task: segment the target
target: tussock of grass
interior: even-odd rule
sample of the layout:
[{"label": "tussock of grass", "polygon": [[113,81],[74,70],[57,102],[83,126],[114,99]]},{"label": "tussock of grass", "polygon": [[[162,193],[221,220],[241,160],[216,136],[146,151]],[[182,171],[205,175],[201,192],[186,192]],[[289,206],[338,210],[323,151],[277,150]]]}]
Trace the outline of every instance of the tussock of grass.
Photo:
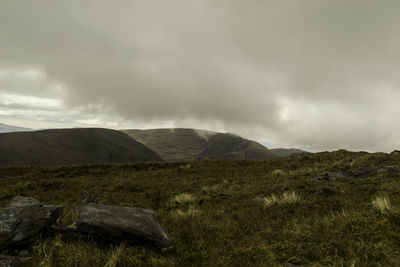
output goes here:
[{"label": "tussock of grass", "polygon": [[188,209],[184,210],[179,209],[175,211],[172,213],[173,217],[177,218],[184,217],[193,217],[198,215],[202,212],[201,211],[193,206],[190,206]]},{"label": "tussock of grass", "polygon": [[202,191],[207,193],[208,192],[216,192],[220,190],[222,186],[219,184],[215,184],[217,185],[207,186],[202,186],[201,189]]},{"label": "tussock of grass", "polygon": [[273,194],[270,195],[272,196],[265,197],[263,200],[264,207],[268,207],[276,205],[279,206],[289,205],[293,205],[301,201],[302,197],[301,195],[293,191],[285,191],[281,196],[277,196]]},{"label": "tussock of grass", "polygon": [[283,177],[285,174],[286,173],[282,170],[280,169],[276,169],[271,172],[273,173],[271,173],[273,177]]},{"label": "tussock of grass", "polygon": [[393,208],[390,201],[387,197],[376,197],[372,202],[373,207],[380,212],[384,214],[387,214],[392,212],[393,210]]},{"label": "tussock of grass", "polygon": [[196,197],[191,194],[187,193],[182,193],[178,195],[177,194],[174,198],[174,201],[180,204],[187,204],[195,202],[196,198]]},{"label": "tussock of grass", "polygon": [[123,244],[110,251],[110,255],[108,260],[106,264],[105,263],[105,267],[113,267],[117,266],[118,263],[122,255],[124,254],[125,250],[125,244]]}]

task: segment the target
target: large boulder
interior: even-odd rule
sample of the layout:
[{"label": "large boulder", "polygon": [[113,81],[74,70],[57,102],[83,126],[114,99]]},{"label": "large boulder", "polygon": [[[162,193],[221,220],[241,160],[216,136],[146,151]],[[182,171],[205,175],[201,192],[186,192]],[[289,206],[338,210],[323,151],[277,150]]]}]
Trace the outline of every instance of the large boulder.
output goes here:
[{"label": "large boulder", "polygon": [[117,239],[121,239],[131,241],[145,241],[150,242],[160,248],[165,249],[172,247],[172,243],[163,229],[158,222],[152,210],[134,207],[121,207],[97,204],[97,196],[90,195],[87,199],[84,200],[79,208],[79,213],[76,225],[77,229],[83,232],[97,235],[106,236]]},{"label": "large boulder", "polygon": [[7,207],[0,211],[0,249],[1,249],[7,246],[15,246],[25,244],[30,242],[40,234],[45,232],[50,229],[50,227],[54,225],[62,213],[63,208],[60,206],[48,205],[44,205],[37,200],[32,198],[17,196],[9,203]]}]

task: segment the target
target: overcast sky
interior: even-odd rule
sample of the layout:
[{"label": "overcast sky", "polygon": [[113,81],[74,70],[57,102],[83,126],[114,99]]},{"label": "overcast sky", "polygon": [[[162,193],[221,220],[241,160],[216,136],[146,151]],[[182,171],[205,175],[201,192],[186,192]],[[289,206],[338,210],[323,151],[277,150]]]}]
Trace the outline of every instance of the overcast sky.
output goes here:
[{"label": "overcast sky", "polygon": [[276,146],[305,148],[314,151],[344,148],[349,150],[390,151],[400,148],[400,16],[400,1],[396,0],[240,0],[144,0],[140,1],[124,0],[105,1],[51,0],[29,1],[1,0],[0,5],[0,122],[34,128],[51,128],[96,126],[118,128],[190,127],[232,132]]}]

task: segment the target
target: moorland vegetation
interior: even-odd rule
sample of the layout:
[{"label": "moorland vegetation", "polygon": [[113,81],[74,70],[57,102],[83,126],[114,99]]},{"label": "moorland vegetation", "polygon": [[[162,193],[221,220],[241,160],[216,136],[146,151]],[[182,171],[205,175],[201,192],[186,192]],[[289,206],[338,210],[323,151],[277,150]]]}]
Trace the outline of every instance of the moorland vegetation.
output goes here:
[{"label": "moorland vegetation", "polygon": [[[78,204],[91,192],[98,192],[102,204],[149,208],[154,210],[161,224],[174,244],[174,249],[166,252],[139,245],[132,246],[125,243],[106,245],[90,240],[65,241],[61,235],[38,239],[32,246],[31,254],[22,265],[29,266],[287,266],[291,264],[302,266],[400,266],[400,176],[387,173],[380,173],[347,181],[337,180],[325,181],[311,179],[317,174],[333,170],[348,170],[359,167],[399,166],[400,154],[353,152],[341,151],[294,155],[289,157],[260,160],[208,160],[179,163],[175,162],[145,162],[141,163],[52,167],[0,167],[0,206],[4,207],[16,195],[34,197],[42,202],[65,206],[62,221],[68,225],[76,220]],[[336,190],[324,190],[327,186]]]}]

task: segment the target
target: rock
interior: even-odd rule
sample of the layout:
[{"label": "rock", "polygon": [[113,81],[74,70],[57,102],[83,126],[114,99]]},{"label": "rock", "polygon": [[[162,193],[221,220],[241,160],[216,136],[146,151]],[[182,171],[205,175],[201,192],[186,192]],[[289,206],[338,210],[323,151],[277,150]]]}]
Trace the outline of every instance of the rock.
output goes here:
[{"label": "rock", "polygon": [[0,267],[11,267],[18,266],[16,265],[20,262],[19,258],[11,256],[1,255],[0,256]]},{"label": "rock", "polygon": [[77,229],[85,233],[91,233],[97,235],[107,236],[114,239],[121,239],[131,241],[146,241],[164,249],[168,249],[172,247],[172,243],[163,229],[158,222],[152,210],[134,207],[121,207],[97,204],[93,202],[80,205],[78,218],[76,225]]},{"label": "rock", "polygon": [[346,178],[345,177],[346,173],[341,171],[330,171],[326,172],[319,174],[311,179],[314,181],[333,181]]},{"label": "rock", "polygon": [[98,204],[98,195],[94,193],[90,193],[87,198],[84,199],[81,203],[81,205],[85,205],[91,203]]},{"label": "rock", "polygon": [[394,166],[382,166],[384,167],[380,167],[377,171],[378,174],[386,174],[395,175],[399,174],[399,169]]},{"label": "rock", "polygon": [[332,181],[339,180],[344,182],[352,180],[357,178],[361,178],[371,176],[377,174],[377,170],[371,168],[361,167],[360,168],[356,168],[348,171],[330,171],[319,174],[311,179],[311,180],[316,181]]},{"label": "rock", "polygon": [[53,226],[61,215],[63,209],[61,206],[45,205],[41,204],[38,200],[31,198],[16,196],[0,213],[0,249],[10,245],[12,246],[25,244],[30,242],[41,233]]},{"label": "rock", "polygon": [[333,194],[337,192],[337,188],[332,186],[323,186],[321,187],[320,188],[321,192],[324,194],[329,195]]},{"label": "rock", "polygon": [[228,199],[232,198],[232,196],[227,194],[222,193],[218,194],[216,194],[213,193],[209,195],[214,199]]},{"label": "rock", "polygon": [[30,256],[30,252],[27,250],[20,250],[22,251],[18,251],[18,255],[23,258],[25,258],[29,256]]},{"label": "rock", "polygon": [[371,176],[376,174],[376,170],[369,168],[363,167],[359,167],[361,168],[356,168],[348,171],[347,170],[345,179],[351,179],[365,177]]},{"label": "rock", "polygon": [[52,227],[52,231],[55,233],[61,234],[60,235],[63,240],[72,241],[80,239],[82,237],[81,233],[76,227],[75,222],[73,225],[65,226],[67,225],[59,224]]}]

